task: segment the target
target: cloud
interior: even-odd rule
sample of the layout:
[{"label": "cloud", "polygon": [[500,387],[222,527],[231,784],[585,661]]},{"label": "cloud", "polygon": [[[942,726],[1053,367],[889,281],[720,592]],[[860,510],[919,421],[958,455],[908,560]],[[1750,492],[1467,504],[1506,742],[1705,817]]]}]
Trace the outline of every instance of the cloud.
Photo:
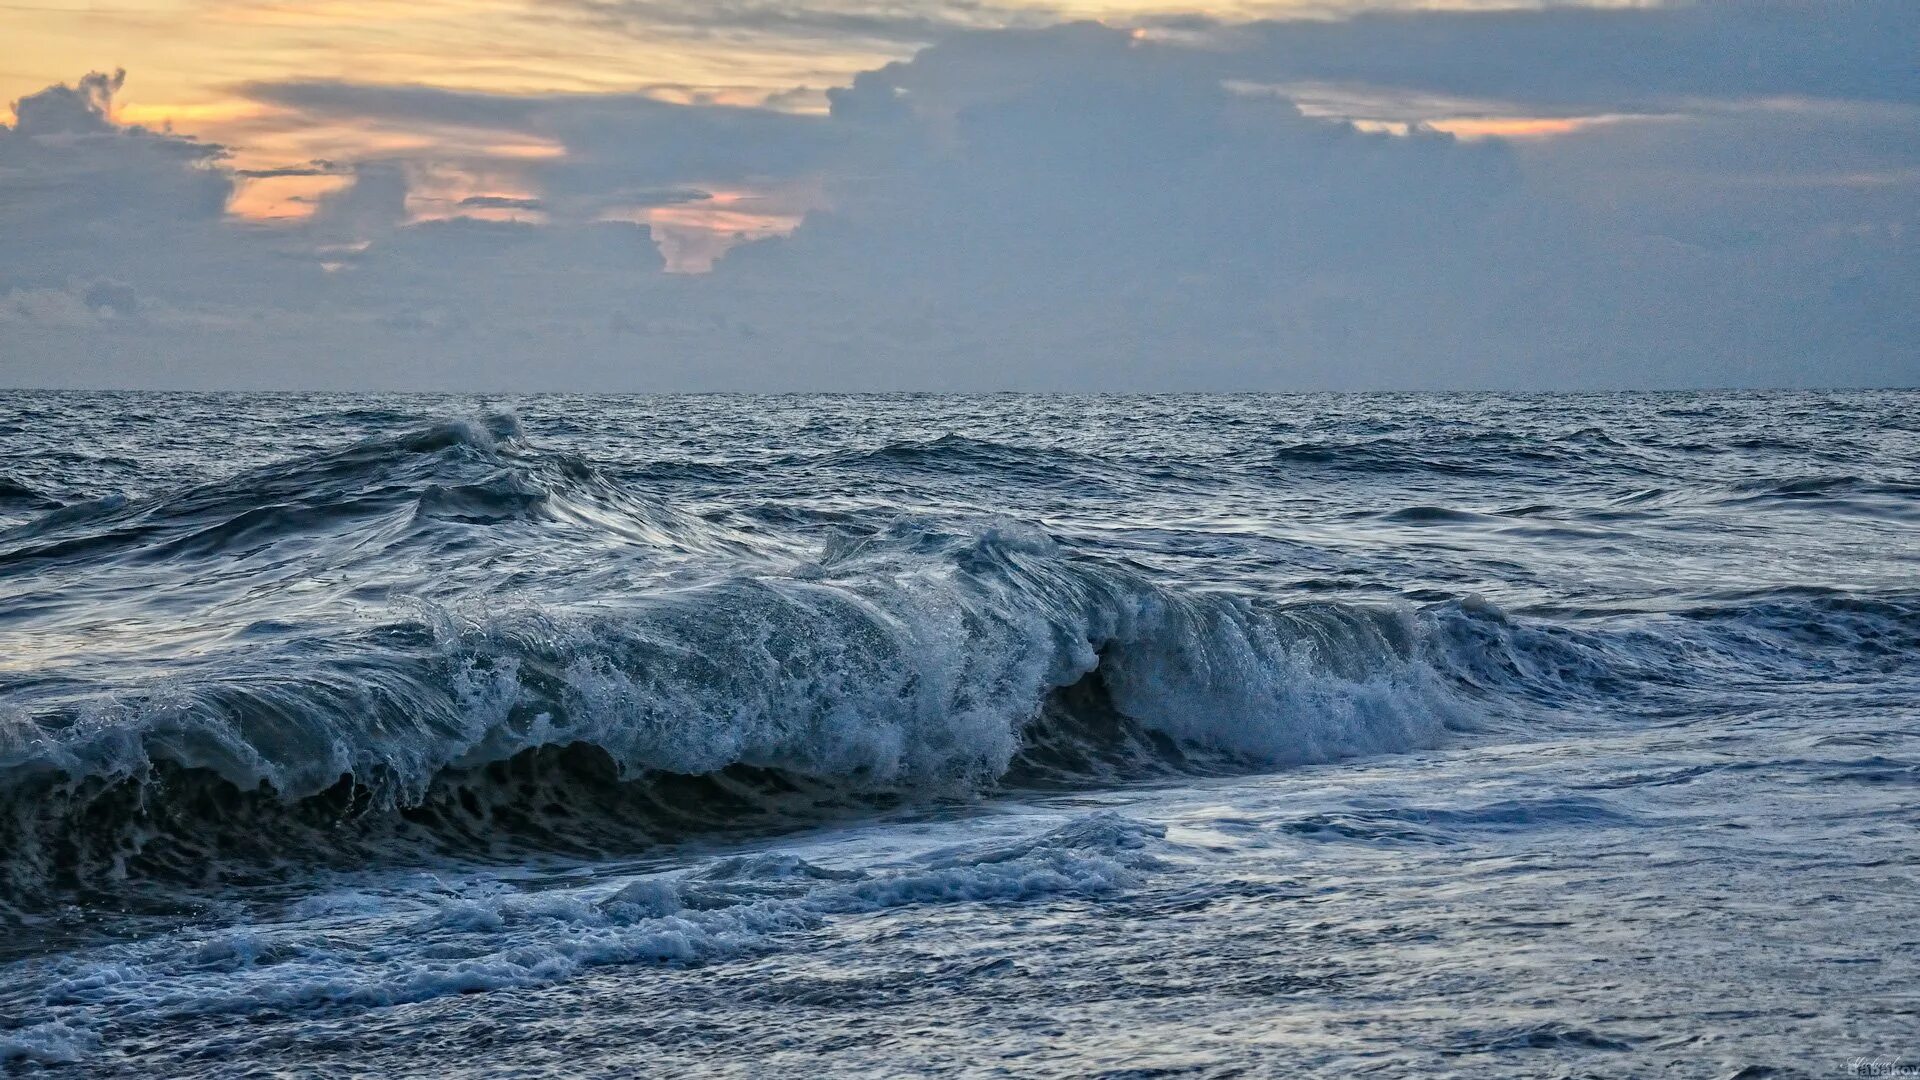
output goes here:
[{"label": "cloud", "polygon": [[369,241],[406,223],[409,182],[404,168],[398,163],[387,161],[369,161],[354,167],[352,184],[321,197],[308,227],[328,244],[348,244]]},{"label": "cloud", "polygon": [[131,286],[108,279],[92,281],[68,282],[59,287],[23,288],[0,291],[0,323],[31,324],[73,328],[93,328],[103,321],[135,319],[142,314],[143,301]]},{"label": "cloud", "polygon": [[[1677,8],[1377,14],[1342,21],[1227,25],[1200,19],[1146,33],[1089,23],[960,33],[828,91],[826,115],[660,100],[645,94],[500,94],[304,79],[246,87],[282,121],[409,133],[413,143],[360,160],[292,165],[352,176],[304,221],[263,227],[220,217],[203,198],[233,184],[219,147],[112,124],[109,77],[47,97],[46,116],[0,134],[0,162],[32,213],[0,218],[10,252],[69,171],[86,177],[43,266],[0,261],[16,307],[68,316],[12,319],[0,379],[11,382],[597,389],[1226,389],[1455,386],[1567,387],[1899,383],[1920,380],[1920,101],[1888,38],[1910,27],[1911,9],[1874,0],[1826,8],[1780,0],[1713,0]],[[1458,116],[1568,119],[1551,139],[1464,139],[1440,128]],[[145,366],[116,366],[102,338],[140,338]],[[122,308],[85,299],[98,281],[114,282]],[[1348,123],[1346,117],[1398,122],[1391,132]],[[761,8],[733,6],[726,18],[765,19]]]},{"label": "cloud", "polygon": [[409,130],[447,128],[547,137],[562,145],[568,153],[552,167],[560,171],[616,170],[626,184],[665,186],[704,176],[716,182],[769,173],[790,173],[814,164],[829,142],[822,118],[768,109],[673,103],[642,94],[578,94],[510,95],[421,87],[368,85],[322,80],[245,84],[240,91],[253,100],[280,107],[306,119],[371,123]]},{"label": "cloud", "polygon": [[927,44],[964,31],[1043,26],[1063,21],[1063,9],[1038,4],[1013,6],[946,0],[895,0],[885,3],[820,0],[566,0],[557,6],[586,23],[653,38],[664,33],[732,42],[748,39],[770,39],[790,45],[795,42],[879,44]]},{"label": "cloud", "polygon": [[[289,111],[303,122],[360,124],[384,129],[454,133],[449,153],[430,149],[414,156],[415,171],[448,161],[458,170],[483,170],[523,188],[538,189],[545,210],[569,221],[585,221],[646,208],[704,199],[714,187],[762,187],[825,169],[840,146],[840,134],[821,117],[771,109],[672,103],[641,94],[512,95],[304,80],[273,84],[249,84],[241,90],[256,101]],[[555,154],[529,158],[515,151],[488,157],[486,132],[496,138],[541,139],[555,146]]]},{"label": "cloud", "polygon": [[[58,247],[75,238],[74,231],[112,221],[116,228],[147,230],[218,218],[232,190],[232,178],[218,166],[224,148],[168,133],[118,125],[111,118],[112,96],[123,83],[125,73],[103,74],[95,71],[71,86],[56,85],[12,103],[17,122],[0,128],[0,224],[11,239]],[[18,264],[0,270],[20,271]]]},{"label": "cloud", "polygon": [[[1020,48],[1004,48],[1008,35],[963,39],[932,48],[913,63],[863,77],[834,100],[834,115],[852,126],[889,131],[891,136],[834,193],[840,237],[860,236],[840,257],[862,258],[865,251],[943,250],[951,268],[998,276],[1014,265],[1049,268],[1051,283],[1124,271],[1142,277],[1246,267],[1264,273],[1317,270],[1388,258],[1468,226],[1514,190],[1518,177],[1508,149],[1500,144],[1465,145],[1446,135],[1422,132],[1404,138],[1363,133],[1343,123],[1307,119],[1285,99],[1248,100],[1230,93],[1217,76],[1136,48],[1129,36],[1090,25],[1027,34]],[[804,227],[793,246],[804,247],[814,238]]]},{"label": "cloud", "polygon": [[11,103],[15,116],[13,135],[24,137],[103,134],[116,130],[109,117],[112,96],[125,84],[125,70],[117,70],[111,74],[94,71],[83,77],[73,86],[55,85]]},{"label": "cloud", "polygon": [[1217,31],[1220,44],[1238,55],[1250,75],[1393,86],[1546,105],[1617,109],[1661,109],[1693,100],[1794,96],[1920,103],[1920,65],[1914,62],[1915,42],[1920,42],[1920,6],[1906,0],[1697,0],[1663,6],[1542,8],[1533,10],[1372,12],[1337,21],[1271,22]]},{"label": "cloud", "polygon": [[458,205],[462,208],[504,210],[538,211],[543,208],[543,204],[539,199],[496,196],[469,196],[460,200]]},{"label": "cloud", "polygon": [[303,165],[293,165],[268,168],[234,170],[234,176],[249,179],[273,179],[297,177],[335,176],[350,173],[352,169],[324,159],[318,159]]}]

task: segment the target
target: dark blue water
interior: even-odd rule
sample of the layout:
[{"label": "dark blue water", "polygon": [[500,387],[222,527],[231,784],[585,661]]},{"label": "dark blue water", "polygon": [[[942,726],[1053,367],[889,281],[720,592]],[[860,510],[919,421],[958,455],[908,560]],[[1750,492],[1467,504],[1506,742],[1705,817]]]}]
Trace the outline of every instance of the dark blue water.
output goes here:
[{"label": "dark blue water", "polygon": [[1920,999],[1912,988],[1920,749],[1920,393],[1812,394],[510,398],[54,394],[0,394],[0,1069],[143,1075],[782,1072],[1239,1075],[1315,1073],[1817,1075],[1910,1051]]}]

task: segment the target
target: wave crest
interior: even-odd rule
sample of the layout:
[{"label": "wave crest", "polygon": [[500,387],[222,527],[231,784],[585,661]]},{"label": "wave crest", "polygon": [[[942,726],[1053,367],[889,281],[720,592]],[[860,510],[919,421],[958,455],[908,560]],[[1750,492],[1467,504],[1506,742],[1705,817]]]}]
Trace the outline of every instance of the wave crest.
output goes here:
[{"label": "wave crest", "polygon": [[[219,677],[106,693],[72,691],[0,726],[0,802],[6,803],[14,894],[194,861],[185,855],[143,858],[166,847],[212,855],[236,843],[220,812],[261,836],[282,825],[305,836],[347,818],[371,843],[409,829],[427,842],[485,847],[498,839],[459,823],[465,811],[538,844],[544,832],[610,836],[598,823],[553,824],[559,816],[625,818],[666,830],[703,817],[660,809],[655,793],[671,785],[767,819],[904,794],[965,795],[1011,778],[1068,779],[1099,764],[1138,772],[1196,755],[1249,763],[1301,762],[1425,745],[1465,712],[1422,658],[1424,630],[1410,613],[1332,605],[1279,607],[1240,597],[1166,591],[1132,574],[1075,562],[1040,531],[1007,524],[961,534],[904,519],[882,535],[839,542],[800,575],[743,574],[606,602],[603,610],[462,611],[418,603],[412,617],[300,648],[302,655],[255,658]],[[366,844],[319,843],[365,858]]]},{"label": "wave crest", "polygon": [[[616,850],[696,829],[771,826],[910,797],[962,797],[1001,784],[1072,784],[1158,772],[1299,764],[1434,745],[1451,729],[1526,722],[1589,705],[1657,711],[1706,685],[1722,696],[1807,670],[1784,659],[1824,648],[1827,671],[1895,662],[1873,643],[1915,641],[1920,603],[1905,594],[1863,602],[1770,593],[1634,621],[1529,620],[1467,597],[1414,606],[1295,602],[1171,583],[1134,564],[1091,557],[1028,523],[915,518],[774,538],[666,504],[575,457],[528,447],[510,416],[424,429],[279,463],[160,497],[72,506],[0,536],[0,576],[27,568],[79,584],[92,570],[188,559],[188,581],[245,564],[241,585],[331,573],[342,583],[336,606],[301,607],[281,588],[258,618],[211,633],[151,681],[103,666],[45,671],[7,686],[11,710],[0,722],[0,903],[20,906],[138,882],[255,876],[294,859],[360,863],[409,851]],[[369,602],[368,567],[418,569]],[[941,441],[913,455],[979,455],[986,444]],[[453,589],[433,593],[470,560],[481,564]]]}]

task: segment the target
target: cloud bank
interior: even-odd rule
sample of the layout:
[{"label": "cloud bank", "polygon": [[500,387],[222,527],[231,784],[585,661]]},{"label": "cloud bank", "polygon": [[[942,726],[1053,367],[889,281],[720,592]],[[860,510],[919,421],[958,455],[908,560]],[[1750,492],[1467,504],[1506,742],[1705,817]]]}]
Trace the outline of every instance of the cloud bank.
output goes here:
[{"label": "cloud bank", "polygon": [[[1712,0],[1662,8],[1376,13],[1347,19],[1230,25],[1199,19],[978,30],[925,26],[932,46],[825,92],[825,112],[668,102],[643,94],[508,95],[300,78],[245,87],[283,123],[409,133],[409,143],[380,157],[235,171],[221,146],[113,122],[114,75],[23,98],[0,138],[0,381],[17,385],[237,386],[628,390],[1106,390],[1913,384],[1920,381],[1920,96],[1920,6],[1886,1]],[[226,212],[238,184],[325,180],[300,219],[261,224]],[[852,9],[730,5],[699,17],[754,26],[806,18],[837,34]]]}]

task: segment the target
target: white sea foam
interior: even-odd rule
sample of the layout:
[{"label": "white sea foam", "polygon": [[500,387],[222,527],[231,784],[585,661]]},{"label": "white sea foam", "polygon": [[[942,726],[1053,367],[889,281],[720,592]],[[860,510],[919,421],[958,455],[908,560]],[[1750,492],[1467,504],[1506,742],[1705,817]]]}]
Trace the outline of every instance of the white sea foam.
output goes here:
[{"label": "white sea foam", "polygon": [[1097,670],[1123,714],[1177,739],[1267,762],[1314,761],[1428,744],[1462,712],[1422,656],[1423,627],[1409,612],[1328,607],[1279,609],[1226,595],[1181,595],[1132,576],[1073,567],[1036,531],[996,525],[972,536],[928,536],[906,527],[890,543],[838,558],[830,576],[737,576],[623,602],[602,613],[519,609],[477,616],[441,610],[419,625],[438,638],[430,656],[366,654],[349,676],[327,668],[280,668],[200,686],[187,682],[90,705],[80,724],[11,749],[0,766],[106,777],[136,775],[154,760],[213,770],[245,790],[265,784],[287,796],[310,794],[349,774],[401,801],[415,800],[443,769],[505,759],[530,748],[584,743],[603,749],[624,771],[699,774],[745,764],[863,785],[977,786],[1004,773],[1051,693]]},{"label": "white sea foam", "polygon": [[82,962],[47,988],[46,1000],[60,1019],[7,1037],[20,1055],[82,1055],[103,1017],[178,1016],[312,1008],[327,1005],[386,1006],[467,992],[548,985],[602,965],[710,960],[780,948],[791,937],[839,917],[912,905],[1026,901],[1055,896],[1103,897],[1137,884],[1159,864],[1153,852],[1163,829],[1106,812],[1073,819],[1041,834],[927,851],[894,866],[827,866],[780,851],[715,859],[678,872],[596,881],[586,887],[521,890],[478,879],[426,911],[411,892],[408,904],[386,907],[359,895],[347,899],[358,918],[346,926],[326,917],[342,910],[339,893],[296,904],[285,922],[252,924],[208,932],[184,931],[163,939],[107,949],[104,957]]},{"label": "white sea foam", "polygon": [[82,1060],[99,1047],[100,1037],[83,1023],[70,1023],[63,1021],[49,1021],[8,1032],[0,1032],[0,1066],[22,1063],[45,1065],[73,1064]]}]

